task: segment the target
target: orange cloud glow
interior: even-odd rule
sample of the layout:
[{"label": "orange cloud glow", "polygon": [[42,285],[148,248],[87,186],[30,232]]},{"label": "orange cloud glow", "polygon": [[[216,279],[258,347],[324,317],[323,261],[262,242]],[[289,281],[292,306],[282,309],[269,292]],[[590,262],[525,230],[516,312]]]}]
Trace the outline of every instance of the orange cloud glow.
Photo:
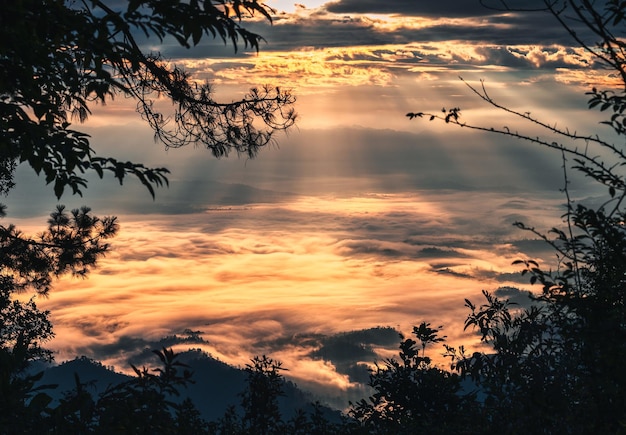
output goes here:
[{"label": "orange cloud glow", "polygon": [[315,48],[310,47],[288,52],[266,50],[244,60],[202,59],[181,59],[176,62],[182,64],[200,80],[205,80],[217,84],[257,85],[263,83],[298,90],[299,95],[331,91],[338,86],[397,86],[399,82],[398,75],[439,74],[446,80],[449,73],[456,71],[456,75],[464,71],[474,72],[493,71],[512,72],[516,66],[525,65],[529,68],[549,68],[554,64],[557,79],[562,75],[570,77],[580,76],[579,83],[589,83],[589,77],[595,77],[598,73],[584,67],[594,64],[594,58],[583,50],[559,46],[543,47],[523,45],[505,47],[485,44],[473,44],[452,40],[426,44],[392,44],[368,46]]},{"label": "orange cloud glow", "polygon": [[[483,82],[494,101],[552,124],[594,132],[599,119],[581,111],[589,84],[613,85],[586,52],[556,44],[514,44],[521,39],[508,24],[489,24],[488,18],[453,18],[434,20],[404,16],[335,16],[315,1],[275,17],[260,52],[233,55],[223,46],[198,47],[210,54],[197,56],[177,50],[172,62],[184,66],[195,80],[216,84],[215,99],[221,102],[237,101],[250,87],[267,84],[292,89],[297,98],[298,125],[287,135],[277,137],[280,148],[265,149],[256,160],[218,160],[198,149],[164,151],[135,111],[135,103],[121,97],[104,106],[97,106],[84,128],[93,138],[93,148],[114,157],[172,169],[170,190],[160,190],[154,203],[130,180],[121,188],[99,180],[90,184],[84,199],[120,212],[121,230],[110,253],[88,280],[62,279],[39,307],[50,310],[57,337],[50,343],[60,361],[85,353],[127,371],[129,354],[166,336],[188,330],[199,331],[206,342],[195,344],[228,364],[243,366],[254,355],[267,354],[284,362],[287,376],[314,391],[331,391],[338,397],[357,399],[364,389],[332,360],[314,355],[325,338],[345,332],[385,326],[407,334],[421,320],[444,326],[450,344],[476,345],[477,337],[462,329],[467,312],[463,299],[481,301],[481,291],[509,287],[530,290],[510,263],[526,256],[522,247],[535,246],[528,235],[512,229],[511,223],[522,220],[542,229],[560,225],[562,174],[560,157],[502,136],[480,135],[442,123],[407,119],[406,112],[439,112],[442,107],[462,107],[462,121],[539,136],[538,126],[494,109],[474,95],[457,77],[478,88]],[[22,206],[26,215],[52,197],[51,189],[27,179],[9,201]],[[377,357],[396,355],[395,345],[373,344]],[[36,232],[43,219],[15,222],[25,232]],[[506,30],[513,43],[497,45],[500,30]],[[295,7],[281,0],[267,2],[281,10]],[[493,42],[481,39],[488,26]],[[572,193],[583,184],[572,178]],[[475,31],[475,39],[462,38]],[[466,32],[445,34],[448,29]]]},{"label": "orange cloud glow", "polygon": [[[454,215],[463,207],[456,196],[435,199],[412,194],[387,194],[344,198],[302,198],[280,205],[256,205],[239,209],[207,211],[199,214],[153,218],[123,219],[121,233],[114,241],[114,250],[88,280],[62,279],[48,298],[39,302],[40,306],[51,311],[57,335],[51,344],[61,359],[106,346],[114,346],[126,337],[157,339],[187,329],[200,330],[208,343],[200,347],[226,362],[242,367],[253,354],[268,353],[284,362],[289,377],[312,388],[351,391],[360,388],[334,369],[332,364],[309,356],[313,348],[298,346],[267,346],[271,342],[304,333],[331,334],[382,325],[408,332],[413,325],[423,320],[445,325],[451,344],[470,343],[476,339],[460,332],[466,313],[462,299],[480,300],[480,291],[518,283],[495,279],[499,273],[513,273],[511,262],[521,254],[511,245],[501,244],[496,251],[472,243],[478,235],[462,235],[464,228],[455,229]],[[104,362],[125,370],[125,354],[113,353]],[[452,246],[446,251],[431,250],[435,244]],[[502,199],[492,198],[494,204],[503,204]],[[468,247],[452,247],[456,242]]]}]

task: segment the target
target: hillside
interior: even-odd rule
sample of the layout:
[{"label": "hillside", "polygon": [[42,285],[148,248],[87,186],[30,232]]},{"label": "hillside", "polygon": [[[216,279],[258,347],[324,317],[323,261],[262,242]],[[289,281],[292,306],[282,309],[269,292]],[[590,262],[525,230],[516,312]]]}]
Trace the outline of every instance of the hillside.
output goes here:
[{"label": "hillside", "polygon": [[[206,421],[213,421],[222,417],[229,406],[235,406],[239,412],[240,393],[246,386],[246,372],[217,360],[199,351],[191,350],[180,354],[179,361],[188,365],[193,374],[193,383],[180,390],[180,396],[174,400],[179,401],[190,398]],[[86,388],[95,398],[108,388],[130,379],[130,376],[116,372],[89,358],[80,357],[46,369],[38,385],[56,384],[57,388],[47,392],[56,400],[62,398],[65,393],[75,388],[77,375],[81,383],[86,384]],[[283,386],[284,396],[279,398],[281,413],[287,421],[299,408],[308,411],[312,410],[311,403],[314,399],[301,390],[293,383],[286,381]],[[327,419],[338,420],[341,413],[325,407]]]}]

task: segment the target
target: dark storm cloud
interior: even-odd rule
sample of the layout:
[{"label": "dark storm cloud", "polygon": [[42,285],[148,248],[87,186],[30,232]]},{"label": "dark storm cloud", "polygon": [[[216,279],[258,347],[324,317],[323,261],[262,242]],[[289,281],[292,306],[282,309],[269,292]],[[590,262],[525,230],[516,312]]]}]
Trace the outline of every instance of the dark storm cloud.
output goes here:
[{"label": "dark storm cloud", "polygon": [[[460,20],[452,22],[445,20],[430,22],[419,28],[408,25],[398,24],[392,27],[378,25],[377,21],[357,15],[348,17],[342,17],[331,14],[314,14],[294,19],[277,19],[272,26],[266,22],[253,22],[245,23],[246,29],[263,36],[264,40],[259,47],[261,51],[289,51],[309,47],[319,48],[372,46],[450,41],[461,41],[469,44],[473,43],[489,45],[536,45],[548,46],[553,44],[570,45],[577,45],[551,14],[540,12],[503,15],[488,15],[481,18],[479,22]],[[155,47],[167,58],[237,58],[243,60],[247,57],[256,55],[255,51],[239,46],[236,53],[232,43],[207,37],[197,46],[192,49],[182,47],[170,38],[161,43],[153,38],[147,39],[138,33],[137,37],[143,47],[149,51]],[[585,30],[574,23],[574,29],[579,36],[585,36]],[[385,4],[393,5],[394,1]],[[438,18],[446,18],[445,14]],[[455,14],[447,17],[454,18]]]},{"label": "dark storm cloud", "polygon": [[[493,8],[482,7],[480,1],[452,0],[434,2],[430,1],[400,0],[393,1],[375,0],[344,0],[325,5],[318,12],[296,17],[287,14],[274,17],[273,25],[265,21],[251,21],[242,23],[247,30],[262,35],[265,39],[260,46],[261,51],[289,51],[305,47],[335,47],[438,42],[451,40],[502,45],[531,44],[573,44],[572,39],[548,12],[519,12],[504,14],[496,8],[500,5],[499,0],[488,0],[483,2]],[[255,54],[254,50],[239,45],[237,51],[231,42],[207,35],[193,50],[182,47],[173,38],[168,37],[161,41],[154,37],[146,38],[142,31],[134,29],[135,38],[145,52],[158,51],[167,59],[188,58],[237,58],[242,60]],[[394,14],[402,16],[421,17],[437,20],[418,29],[410,26],[400,26],[393,28],[375,26],[375,20],[364,18],[361,14]],[[518,7],[532,9],[533,5],[544,4],[541,0],[527,1],[507,2],[514,9]],[[585,35],[585,30],[572,23],[578,36]],[[447,22],[446,18],[460,19],[453,23]],[[114,6],[121,5],[124,2],[114,2]]]},{"label": "dark storm cloud", "polygon": [[453,269],[454,267],[463,266],[463,264],[459,263],[446,262],[446,263],[431,264],[432,271],[440,274],[454,276],[454,277],[487,282],[488,281],[493,281],[503,283],[507,283],[528,284],[528,276],[523,276],[518,272],[498,272],[491,270],[481,269],[477,268],[467,269],[460,271]]},{"label": "dark storm cloud", "polygon": [[[342,0],[326,4],[325,7],[329,12],[340,13],[383,14],[396,14],[406,16],[414,16],[434,18],[447,17],[477,17],[488,16],[502,13],[502,3],[497,0],[448,0],[430,1],[408,0]],[[544,3],[540,0],[510,0],[506,3],[512,8],[534,8],[539,7]]]},{"label": "dark storm cloud", "polygon": [[494,16],[485,18],[480,24],[462,21],[453,23],[445,22],[435,22],[418,29],[408,26],[400,26],[390,29],[375,26],[371,20],[356,18],[348,21],[335,18],[331,16],[302,19],[295,22],[277,23],[273,26],[255,24],[250,27],[264,36],[268,43],[260,45],[261,50],[290,50],[302,47],[314,47],[321,48],[328,47],[423,43],[450,41],[461,41],[469,43],[518,45],[516,44],[571,44],[573,39],[557,24],[553,16],[543,13],[535,13],[510,16]]},{"label": "dark storm cloud", "polygon": [[440,274],[444,274],[453,276],[458,278],[473,279],[473,275],[469,273],[465,272],[459,272],[454,270],[449,267],[442,267],[444,268],[439,268],[435,270],[434,271]]},{"label": "dark storm cloud", "polygon": [[111,343],[90,345],[88,346],[81,346],[77,347],[77,354],[84,355],[88,355],[95,359],[101,359],[108,358],[122,354],[133,354],[140,352],[150,344],[150,341],[137,337],[121,336]]},{"label": "dark storm cloud", "polygon": [[503,283],[510,282],[521,284],[528,284],[529,282],[528,276],[524,276],[519,272],[508,272],[504,273],[500,272],[496,272],[492,270],[479,269],[471,270],[470,276],[472,279],[485,280],[492,280]]},{"label": "dark storm cloud", "polygon": [[539,239],[524,239],[520,240],[512,241],[511,244],[524,253],[530,258],[547,258],[554,255],[554,250],[546,241]]},{"label": "dark storm cloud", "polygon": [[[399,40],[418,41],[432,41],[459,40],[498,44],[538,44],[573,43],[572,39],[551,14],[544,11],[535,11],[544,5],[543,0],[515,0],[506,2],[514,12],[504,13],[501,2],[497,0],[472,1],[464,0],[425,1],[344,0],[324,5],[327,11],[339,14],[392,14],[403,16],[422,17],[435,20],[450,18],[465,18],[474,20],[465,22],[461,20],[453,24],[443,22],[417,30],[401,27],[390,32],[390,36]],[[580,27],[578,23],[573,21],[569,23],[578,36],[585,35],[585,29]]]},{"label": "dark storm cloud", "polygon": [[[341,254],[348,257],[359,256],[371,256],[381,258],[394,258],[410,260],[426,260],[443,258],[448,259],[464,259],[471,258],[468,254],[460,252],[450,248],[432,247],[425,247],[415,250],[415,243],[408,239],[403,242],[395,241],[388,235],[384,235],[379,239],[369,239],[342,241],[337,245]],[[416,222],[412,219],[406,222],[403,233],[408,235],[413,230]],[[471,248],[478,248],[487,243],[477,240],[472,242]],[[365,235],[366,232],[372,236],[376,233],[363,228],[366,231],[358,232],[351,230],[351,233]],[[466,243],[462,243],[467,248],[471,247]],[[449,244],[443,241],[442,246]]]},{"label": "dark storm cloud", "polygon": [[395,258],[406,257],[406,253],[399,250],[388,247],[389,243],[381,240],[361,240],[355,241],[345,242],[341,244],[340,252],[345,256],[349,257],[362,255],[369,256],[391,258]]}]

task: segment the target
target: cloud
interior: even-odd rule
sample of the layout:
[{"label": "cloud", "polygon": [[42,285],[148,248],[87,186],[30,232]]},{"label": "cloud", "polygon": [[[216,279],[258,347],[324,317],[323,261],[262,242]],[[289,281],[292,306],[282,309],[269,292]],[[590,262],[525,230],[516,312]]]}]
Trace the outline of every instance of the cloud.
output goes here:
[{"label": "cloud", "polygon": [[399,334],[395,329],[388,327],[378,327],[359,331],[346,332],[323,338],[318,348],[310,353],[310,357],[330,362],[336,368],[337,372],[347,375],[351,381],[366,384],[369,379],[369,369],[374,362],[382,359],[376,351],[376,347],[382,347],[388,350],[395,351],[400,341]]},{"label": "cloud", "polygon": [[[342,1],[327,4],[321,9],[301,11],[291,15],[285,15],[276,20],[274,27],[261,24],[253,30],[267,37],[269,50],[286,50],[305,47],[346,47],[421,42],[428,43],[450,41],[498,45],[547,45],[562,44],[567,46],[576,45],[554,17],[546,12],[521,12],[509,13],[482,7],[477,2],[457,1],[429,2],[399,1],[390,2],[378,1]],[[575,22],[570,23],[578,36],[591,37],[589,31]],[[522,7],[532,7],[528,2],[523,2]]]},{"label": "cloud", "polygon": [[[244,363],[254,351],[263,352],[263,341],[284,336],[289,331],[304,333],[317,330],[326,335],[344,330],[383,325],[408,324],[421,312],[425,316],[436,312],[458,297],[453,294],[429,302],[428,288],[449,286],[429,272],[427,264],[409,258],[423,248],[405,242],[418,221],[431,227],[424,236],[435,241],[445,229],[437,224],[437,214],[429,224],[426,209],[420,211],[419,202],[404,196],[367,197],[325,200],[310,198],[277,206],[256,204],[247,211],[228,210],[182,215],[145,218],[135,222],[123,221],[121,234],[114,242],[115,251],[102,262],[99,271],[86,281],[63,280],[41,307],[51,310],[58,334],[55,346],[66,354],[91,350],[98,354],[122,352],[125,347],[143,347],[149,341],[187,329],[204,331],[205,347],[213,354],[233,363]],[[375,250],[365,257],[358,255],[340,255],[346,240],[359,234],[375,245],[395,244],[407,250],[408,256],[400,258]],[[484,254],[461,251],[469,263]],[[493,264],[494,268],[509,267],[507,262]],[[348,306],[352,318],[342,320]],[[439,258],[447,249],[441,248],[435,253]],[[458,251],[450,251],[451,255],[459,258]]]},{"label": "cloud", "polygon": [[[464,2],[447,17],[440,16],[444,2],[345,2],[280,17],[271,28],[255,22],[252,26],[269,39],[266,51],[230,56],[219,43],[200,47],[193,55],[166,43],[162,48],[198,78],[213,81],[226,102],[240,97],[250,83],[269,82],[297,89],[300,129],[280,138],[280,148],[267,148],[256,160],[217,160],[195,148],[167,152],[152,143],[152,134],[134,114],[134,106],[124,99],[99,108],[84,129],[93,136],[93,147],[121,158],[172,169],[170,189],[159,191],[155,202],[132,180],[122,189],[112,180],[92,184],[83,198],[64,198],[70,207],[84,203],[119,216],[123,227],[112,252],[88,281],[62,280],[41,307],[51,310],[58,337],[51,343],[61,357],[87,353],[124,368],[130,355],[161,344],[197,346],[234,365],[243,365],[255,354],[269,353],[282,360],[296,381],[343,396],[361,392],[368,362],[397,352],[397,332],[405,333],[422,320],[444,324],[451,344],[475,345],[475,339],[462,332],[466,313],[462,299],[480,300],[482,290],[519,286],[521,290],[495,290],[516,299],[530,288],[510,262],[525,255],[548,259],[547,250],[510,225],[520,220],[546,230],[560,223],[563,185],[560,156],[509,138],[405,119],[406,112],[461,106],[463,120],[485,126],[506,127],[535,136],[537,129],[489,109],[456,78],[461,74],[478,87],[482,78],[494,100],[562,126],[575,121],[581,129],[595,130],[597,120],[583,111],[579,91],[558,82],[586,84],[589,59],[581,51],[570,49],[561,34],[538,15],[479,15]],[[22,216],[43,216],[55,203],[42,180],[26,178],[20,168],[18,187],[6,202]],[[340,16],[337,8],[347,8],[345,14],[386,13],[403,4],[405,17]],[[202,331],[199,338],[159,340],[187,329]],[[588,194],[586,182],[573,179],[571,187]],[[407,14],[426,16],[433,19],[407,19]]]},{"label": "cloud", "polygon": [[[335,74],[349,74],[348,64],[356,72],[355,62],[339,63],[327,59],[328,65],[320,58],[320,64],[306,67],[306,57],[298,59],[298,53],[314,50],[366,50],[371,47],[423,45],[444,46],[452,44],[453,50],[465,50],[461,46],[473,47],[492,46],[493,51],[503,49],[499,58],[494,55],[492,63],[477,55],[476,62],[483,61],[483,65],[498,65],[498,59],[507,61],[512,66],[537,67],[540,56],[534,56],[534,62],[525,63],[522,58],[507,55],[511,50],[504,48],[518,46],[537,47],[538,53],[556,46],[567,48],[577,44],[549,13],[502,13],[465,2],[410,2],[338,2],[329,4],[326,8],[298,10],[292,14],[282,14],[276,17],[273,25],[262,21],[252,21],[245,24],[248,29],[263,36],[268,43],[261,45],[260,53],[242,50],[235,54],[231,46],[220,41],[207,39],[192,50],[182,48],[174,41],[166,40],[160,46],[146,47],[160,50],[167,59],[181,59],[212,60],[201,77],[219,80],[225,78],[213,74],[230,69],[244,73],[254,70],[257,80],[271,64],[286,64],[283,58],[294,57],[289,71],[282,65],[283,73],[298,73],[304,79],[310,74],[316,75],[325,68]],[[376,59],[377,63],[401,64],[412,60],[426,62],[429,58],[398,58],[393,54]],[[574,23],[574,31],[585,38],[588,32]],[[369,13],[381,14],[397,12],[394,16],[372,16],[362,15]],[[576,63],[565,62],[571,69]],[[416,19],[420,13],[424,19]],[[352,60],[360,59],[356,56]]]},{"label": "cloud", "polygon": [[517,288],[513,287],[500,287],[493,292],[493,295],[501,299],[506,299],[510,302],[522,308],[526,308],[533,304],[537,303],[531,299],[532,293],[528,291],[521,290]]},{"label": "cloud", "polygon": [[[563,183],[560,156],[526,142],[405,118],[408,111],[440,111],[442,107],[461,106],[463,121],[488,127],[506,127],[534,137],[542,131],[488,107],[457,79],[460,74],[476,87],[484,83],[494,101],[561,126],[596,132],[598,119],[584,109],[584,86],[604,80],[585,53],[571,47],[566,34],[544,14],[503,14],[479,9],[474,2],[377,1],[339,1],[320,8],[280,15],[271,27],[256,21],[249,26],[268,39],[260,54],[241,52],[236,55],[219,41],[207,41],[191,52],[167,41],[154,47],[185,67],[198,79],[216,84],[216,98],[227,102],[239,99],[250,85],[268,83],[294,88],[299,100],[296,107],[301,116],[297,129],[279,138],[280,146],[266,149],[255,159],[215,159],[202,149],[164,150],[134,112],[134,104],[125,98],[94,108],[94,115],[84,127],[97,151],[150,166],[167,166],[172,170],[169,189],[158,190],[156,202],[132,179],[121,188],[114,180],[93,180],[83,198],[63,197],[69,208],[89,203],[97,214],[119,214],[122,231],[112,242],[113,250],[88,280],[62,279],[41,307],[50,310],[57,335],[50,345],[62,360],[83,353],[127,370],[129,359],[140,365],[152,347],[198,347],[233,365],[245,365],[253,355],[268,354],[282,361],[295,382],[336,397],[341,405],[364,394],[368,363],[397,354],[398,332],[409,337],[412,326],[424,321],[445,325],[450,345],[476,346],[477,338],[462,329],[467,313],[462,300],[482,301],[482,289],[522,302],[528,290],[534,290],[511,262],[529,256],[549,265],[554,253],[511,224],[518,220],[546,230],[561,224]],[[15,223],[28,233],[37,233],[55,204],[51,188],[23,168],[18,171],[18,186],[6,200],[12,216],[40,217]],[[572,177],[570,186],[577,197],[595,198],[587,180]]]},{"label": "cloud", "polygon": [[443,249],[436,247],[426,247],[421,249],[420,249],[416,255],[417,258],[427,258],[431,259],[436,258],[463,258],[467,256],[467,254],[459,252],[455,250],[447,249]]},{"label": "cloud", "polygon": [[[325,365],[330,365],[336,373],[347,376],[349,382],[366,384],[369,376],[368,368],[376,361],[389,353],[397,350],[400,339],[398,331],[390,327],[374,327],[356,331],[342,332],[330,335],[307,333],[281,336],[271,340],[262,340],[256,344],[274,353],[284,352],[286,348],[296,348],[302,351],[301,359],[310,359],[316,361],[323,361]],[[297,378],[302,379],[302,375],[298,373]]]},{"label": "cloud", "polygon": [[[103,127],[87,129],[97,138],[95,146],[121,159],[139,161],[147,165],[167,166],[172,172],[169,189],[158,189],[156,202],[152,200],[143,187],[131,178],[122,188],[113,180],[98,180],[94,177],[83,198],[69,197],[62,199],[69,209],[88,203],[97,214],[162,214],[179,215],[211,210],[214,222],[229,226],[228,215],[222,212],[231,210],[244,217],[248,214],[247,204],[258,203],[277,204],[292,203],[300,195],[359,195],[365,192],[402,192],[428,190],[458,190],[469,192],[505,191],[523,193],[552,191],[558,194],[556,186],[562,185],[559,158],[548,151],[525,143],[489,135],[470,134],[466,130],[444,129],[426,121],[407,121],[404,115],[407,111],[431,107],[437,111],[439,102],[424,102],[420,98],[431,98],[430,94],[395,98],[394,93],[377,101],[380,109],[368,113],[364,108],[372,104],[369,93],[365,92],[352,101],[349,93],[340,93],[336,106],[326,116],[337,121],[339,113],[374,124],[377,128],[330,126],[324,129],[301,129],[281,139],[280,148],[264,150],[256,160],[233,159],[217,161],[205,152],[191,148],[167,152],[152,143],[135,140],[145,132],[122,128],[133,145],[131,154],[123,149],[124,141],[114,136],[108,138]],[[17,187],[6,200],[10,215],[46,215],[57,202],[41,179],[35,177],[25,168],[20,168]],[[481,122],[483,111],[475,104],[463,112],[464,120]],[[528,216],[526,210],[513,209],[507,225]],[[382,116],[390,117],[389,124],[416,131],[394,130],[379,122]],[[499,120],[491,114],[490,125],[514,125],[511,120]],[[574,115],[565,108],[553,120],[566,119]],[[502,91],[497,87],[489,90],[496,100]],[[389,215],[384,226],[393,225],[394,215]],[[574,187],[585,187],[584,180],[576,180]],[[429,204],[420,204],[424,211],[433,212]],[[465,226],[469,223],[461,219],[451,224]],[[559,104],[567,105],[572,101],[565,98]],[[354,225],[368,225],[364,219]],[[594,122],[589,116],[585,122]]]},{"label": "cloud", "polygon": [[[235,198],[239,205],[215,207],[204,194],[188,195],[180,191],[181,203],[190,203],[189,213],[121,215],[121,232],[113,242],[113,250],[88,280],[61,279],[47,300],[37,301],[43,309],[50,309],[57,336],[50,344],[58,353],[59,360],[85,354],[125,370],[130,360],[140,365],[151,349],[165,345],[177,348],[198,347],[225,362],[241,367],[254,355],[267,354],[281,360],[290,371],[285,374],[301,386],[335,396],[338,403],[356,399],[364,392],[368,363],[397,354],[397,331],[408,335],[413,325],[429,320],[445,325],[450,345],[474,345],[477,339],[462,330],[466,314],[463,299],[480,300],[480,290],[509,286],[526,290],[511,262],[534,243],[507,221],[526,218],[540,226],[558,214],[558,194],[520,189],[513,196],[508,189],[470,187],[457,191],[442,188],[429,178],[427,159],[449,154],[448,167],[436,167],[442,178],[460,177],[459,171],[488,157],[487,147],[471,156],[443,143],[431,149],[419,141],[434,135],[356,128],[309,131],[301,148],[288,148],[253,169],[261,174],[280,175],[281,183],[259,179],[262,189],[227,183],[204,183],[198,175],[207,170],[200,158],[185,166],[184,176],[192,180],[187,186],[217,191],[207,197]],[[278,195],[266,186],[282,186],[285,190],[308,191],[342,175],[349,185],[338,194],[323,193]],[[185,330],[200,331],[191,341],[181,338],[159,341],[162,337],[178,335]],[[353,190],[360,178],[375,182],[359,194]],[[377,182],[388,175],[404,181],[395,186]],[[454,164],[454,152],[459,153],[466,166]],[[430,188],[414,189],[415,178]],[[511,167],[501,169],[512,177]],[[251,202],[256,196],[265,202]]]},{"label": "cloud", "polygon": [[325,9],[332,13],[390,14],[394,14],[425,17],[463,17],[486,16],[501,13],[498,11],[482,7],[478,1],[446,0],[435,2],[417,2],[410,0],[397,0],[392,2],[377,0],[341,0],[325,4]]}]

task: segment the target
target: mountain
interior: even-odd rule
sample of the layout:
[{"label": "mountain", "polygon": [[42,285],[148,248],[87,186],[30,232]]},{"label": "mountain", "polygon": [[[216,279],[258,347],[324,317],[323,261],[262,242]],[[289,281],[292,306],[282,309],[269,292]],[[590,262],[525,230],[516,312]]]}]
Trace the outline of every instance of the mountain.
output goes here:
[{"label": "mountain", "polygon": [[64,393],[73,389],[76,387],[76,374],[81,383],[86,384],[87,391],[96,396],[104,392],[107,387],[119,384],[130,379],[129,376],[116,372],[98,362],[86,357],[80,357],[73,360],[65,362],[59,365],[45,368],[43,376],[38,383],[38,385],[56,385],[55,389],[46,391],[53,399],[57,400],[63,397]]},{"label": "mountain", "polygon": [[[239,393],[245,389],[247,376],[244,370],[233,367],[215,359],[199,351],[192,350],[179,354],[178,361],[183,362],[193,372],[192,383],[180,389],[180,396],[177,400],[191,399],[205,420],[214,421],[222,417],[229,406],[233,405],[241,412],[239,405],[241,400]],[[132,378],[130,376],[118,373],[96,361],[85,357],[80,357],[46,369],[38,385],[57,384],[57,388],[46,391],[56,401],[63,397],[64,393],[75,388],[77,375],[81,383],[87,384],[87,389],[95,398],[109,388]],[[299,408],[307,412],[314,410],[311,403],[314,399],[290,382],[285,381],[283,388],[285,395],[278,399],[283,418],[288,421]],[[324,414],[330,421],[339,421],[340,412],[324,407]]]}]

